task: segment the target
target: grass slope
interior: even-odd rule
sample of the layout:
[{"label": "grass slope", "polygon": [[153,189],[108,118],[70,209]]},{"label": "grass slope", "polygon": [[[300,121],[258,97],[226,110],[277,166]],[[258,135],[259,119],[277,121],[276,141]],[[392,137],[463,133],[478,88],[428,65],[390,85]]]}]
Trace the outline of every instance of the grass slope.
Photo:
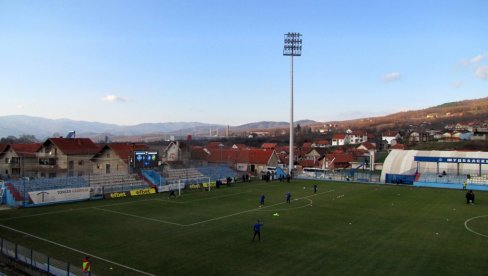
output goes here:
[{"label": "grass slope", "polygon": [[[181,198],[168,200],[165,194],[135,198],[99,201],[26,209],[17,209],[0,212],[0,224],[20,230],[154,275],[359,275],[483,275],[488,267],[488,238],[468,231],[464,224],[467,219],[488,214],[488,193],[477,192],[476,205],[466,205],[463,191],[379,185],[302,181],[296,180],[291,183],[271,183],[255,182],[207,192],[184,193]],[[81,264],[82,254],[0,227],[0,236],[76,265]],[[137,273],[92,257],[94,273],[98,275],[137,275]],[[488,216],[469,221],[469,228],[488,237]],[[251,242],[253,225],[257,218],[265,222],[262,231],[263,242]],[[266,208],[258,208],[260,193],[266,194]],[[290,204],[284,203],[286,191],[292,192],[294,201]],[[311,187],[315,182],[320,188],[315,196]]]}]

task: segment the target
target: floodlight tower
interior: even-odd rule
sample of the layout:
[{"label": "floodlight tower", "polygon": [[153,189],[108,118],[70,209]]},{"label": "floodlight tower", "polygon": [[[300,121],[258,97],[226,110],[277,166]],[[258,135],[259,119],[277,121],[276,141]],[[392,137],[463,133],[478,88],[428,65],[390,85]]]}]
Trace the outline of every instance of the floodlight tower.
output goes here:
[{"label": "floodlight tower", "polygon": [[283,56],[291,56],[291,99],[290,104],[291,102],[290,109],[290,138],[289,149],[290,147],[289,154],[289,169],[288,171],[291,176],[292,170],[294,166],[294,134],[293,103],[293,99],[294,81],[293,77],[294,69],[293,70],[294,62],[294,56],[301,56],[302,50],[302,35],[299,33],[292,33],[290,32],[284,35],[284,43]]}]

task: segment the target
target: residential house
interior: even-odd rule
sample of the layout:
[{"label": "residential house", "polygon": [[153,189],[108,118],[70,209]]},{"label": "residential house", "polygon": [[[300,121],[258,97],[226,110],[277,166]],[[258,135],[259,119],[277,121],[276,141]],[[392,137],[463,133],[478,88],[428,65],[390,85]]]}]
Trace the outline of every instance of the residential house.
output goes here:
[{"label": "residential house", "polygon": [[191,148],[190,159],[191,165],[196,166],[205,166],[209,163],[207,161],[208,155],[211,153],[206,148],[199,146],[194,146]]},{"label": "residential house", "polygon": [[471,140],[480,141],[487,141],[488,139],[488,128],[476,128],[473,133]]},{"label": "residential house", "polygon": [[267,167],[276,167],[280,164],[280,160],[275,150],[265,149],[249,149],[245,150],[241,150],[239,156],[237,160],[237,164],[236,169],[242,172],[244,168],[247,168],[247,171],[258,174],[267,169]]},{"label": "residential house", "polygon": [[376,152],[376,145],[370,142],[364,142],[359,146],[357,148],[358,150],[362,150],[370,152]]},{"label": "residential house", "polygon": [[349,153],[330,153],[332,154],[327,154],[322,157],[319,161],[319,163],[322,169],[330,170],[339,169],[343,169],[350,168],[350,164],[353,160],[353,155]]},{"label": "residential house", "polygon": [[312,147],[319,148],[323,148],[328,147],[330,143],[329,142],[328,140],[319,140],[315,141],[312,145]]},{"label": "residential house", "polygon": [[118,143],[110,143],[102,147],[102,149],[91,158],[92,166],[92,174],[100,175],[103,174],[109,174],[113,175],[128,174],[132,172],[133,165],[132,161],[134,157],[134,151],[145,151],[149,150],[148,146],[140,144]]},{"label": "residential house", "polygon": [[259,174],[262,170],[263,171],[268,167],[276,167],[280,162],[278,155],[275,150],[269,149],[255,149],[253,148],[249,149],[238,150],[234,149],[226,149],[210,151],[210,153],[207,157],[207,163],[221,163],[231,164],[236,170],[244,172],[250,172],[255,174]]},{"label": "residential house", "polygon": [[5,178],[36,177],[37,175],[39,165],[38,160],[36,154],[37,150],[41,147],[41,144],[35,143],[30,144],[10,144],[3,148],[3,151],[0,147],[0,160],[3,160],[5,162],[0,162],[0,178]]},{"label": "residential house", "polygon": [[323,156],[328,153],[327,149],[323,148],[312,148],[310,151],[305,154],[305,156],[304,160],[310,160],[317,161]]},{"label": "residential house", "polygon": [[394,139],[396,143],[401,137],[401,136],[399,132],[392,131],[388,131],[382,134],[382,140],[386,140],[390,146],[391,144],[392,146],[392,142]]},{"label": "residential house", "polygon": [[88,138],[48,138],[42,145],[37,152],[37,156],[39,161],[39,177],[55,177],[80,176],[91,173],[92,171],[91,159],[100,151],[100,147]]},{"label": "residential house", "polygon": [[[186,143],[178,141],[172,141],[162,150],[161,159],[164,162],[171,162],[180,161],[184,163],[188,163],[191,158],[191,149]],[[217,148],[223,147],[223,145],[222,145]]]},{"label": "residential house", "polygon": [[299,166],[303,168],[319,168],[320,166],[320,164],[318,160],[311,160],[303,159],[305,160],[300,160],[298,163]]},{"label": "residential house", "polygon": [[332,146],[342,146],[348,144],[348,135],[344,133],[336,133],[338,134],[334,134],[332,138]]},{"label": "residential house", "polygon": [[348,135],[348,143],[351,144],[360,144],[367,141],[368,140],[368,136],[366,132],[365,131],[357,130],[355,131],[351,131]]}]

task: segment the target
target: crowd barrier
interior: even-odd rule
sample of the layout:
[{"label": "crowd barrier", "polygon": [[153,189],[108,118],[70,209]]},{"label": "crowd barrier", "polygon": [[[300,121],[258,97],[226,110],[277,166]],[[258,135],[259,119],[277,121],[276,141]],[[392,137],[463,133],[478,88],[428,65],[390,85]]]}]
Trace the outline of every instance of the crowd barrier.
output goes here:
[{"label": "crowd barrier", "polygon": [[[79,266],[72,265],[69,263],[61,261],[22,245],[14,243],[0,237],[0,253],[4,259],[7,258],[9,262],[14,262],[20,264],[19,269],[25,270],[26,275],[36,275],[43,274],[61,276],[70,276],[83,275],[81,267],[81,259]],[[35,272],[42,272],[40,273],[33,273]],[[93,273],[91,275],[96,276]]]}]

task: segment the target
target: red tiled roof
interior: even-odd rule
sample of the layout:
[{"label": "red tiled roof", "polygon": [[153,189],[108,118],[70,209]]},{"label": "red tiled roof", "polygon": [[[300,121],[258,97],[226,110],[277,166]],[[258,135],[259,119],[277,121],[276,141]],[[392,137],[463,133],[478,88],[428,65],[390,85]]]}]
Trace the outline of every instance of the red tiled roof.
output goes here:
[{"label": "red tiled roof", "polygon": [[327,140],[319,140],[314,143],[317,145],[328,145],[329,143],[329,141]]},{"label": "red tiled roof", "polygon": [[392,131],[388,131],[382,134],[384,135],[381,136],[386,137],[395,137],[398,133],[399,132]]},{"label": "red tiled roof", "polygon": [[223,143],[221,142],[209,142],[206,146],[206,148],[210,149],[213,148],[217,148],[221,147],[221,144],[223,147]]},{"label": "red tiled roof", "polygon": [[231,149],[224,149],[220,150],[219,149],[215,150],[212,150],[210,155],[206,158],[209,163],[238,163],[261,164],[267,164],[272,154],[276,151],[267,149],[245,149],[241,150]]},{"label": "red tiled roof", "polygon": [[277,147],[277,143],[263,143],[261,146],[261,148],[266,149],[275,149]]},{"label": "red tiled roof", "polygon": [[298,161],[298,164],[302,166],[303,167],[316,167],[320,164],[319,163],[318,161],[310,160],[302,160]]},{"label": "red tiled roof", "polygon": [[274,150],[264,149],[248,149],[250,150],[246,150],[240,151],[241,154],[239,155],[238,160],[239,163],[262,164],[267,164],[271,157],[275,152]]},{"label": "red tiled roof", "polygon": [[305,142],[302,146],[302,148],[311,148],[312,147],[312,143],[308,142],[306,144]]},{"label": "red tiled roof", "polygon": [[204,149],[205,148],[199,147],[193,147],[190,154],[191,154],[191,159],[196,160],[206,160],[209,155]]},{"label": "red tiled roof", "polygon": [[237,147],[239,149],[244,149],[248,147],[244,144],[234,144],[233,146]]},{"label": "red tiled roof", "polygon": [[405,145],[401,144],[396,144],[389,149],[396,149],[403,150],[405,149]]},{"label": "red tiled roof", "polygon": [[8,145],[6,144],[0,144],[0,154],[4,152]]},{"label": "red tiled roof", "polygon": [[117,156],[125,162],[127,163],[128,161],[129,156],[132,156],[134,150],[135,151],[145,151],[150,150],[148,146],[143,144],[139,144],[119,143],[110,143],[105,146],[101,151],[100,149],[100,153],[104,151],[105,149],[109,148],[114,151]]},{"label": "red tiled roof", "polygon": [[339,133],[341,134],[334,134],[332,138],[333,139],[337,140],[341,139],[345,139],[347,135],[348,134]]},{"label": "red tiled roof", "polygon": [[61,150],[64,154],[68,155],[89,154],[95,154],[100,151],[100,147],[91,140],[87,138],[50,138],[43,143],[44,146],[48,143],[52,143]]},{"label": "red tiled roof", "polygon": [[376,148],[372,143],[368,142],[363,142],[365,143],[360,144],[366,148],[366,149],[371,150]]},{"label": "red tiled roof", "polygon": [[310,154],[313,151],[315,151],[321,156],[325,155],[326,153],[327,155],[328,149],[324,148],[315,148],[311,150],[306,154]]},{"label": "red tiled roof", "polygon": [[42,145],[38,143],[33,143],[35,144],[10,144],[9,147],[20,157],[36,157],[36,154]]},{"label": "red tiled roof", "polygon": [[331,161],[335,158],[334,162],[337,163],[345,163],[352,162],[353,160],[353,155],[351,154],[327,154],[326,157],[329,161]]}]

